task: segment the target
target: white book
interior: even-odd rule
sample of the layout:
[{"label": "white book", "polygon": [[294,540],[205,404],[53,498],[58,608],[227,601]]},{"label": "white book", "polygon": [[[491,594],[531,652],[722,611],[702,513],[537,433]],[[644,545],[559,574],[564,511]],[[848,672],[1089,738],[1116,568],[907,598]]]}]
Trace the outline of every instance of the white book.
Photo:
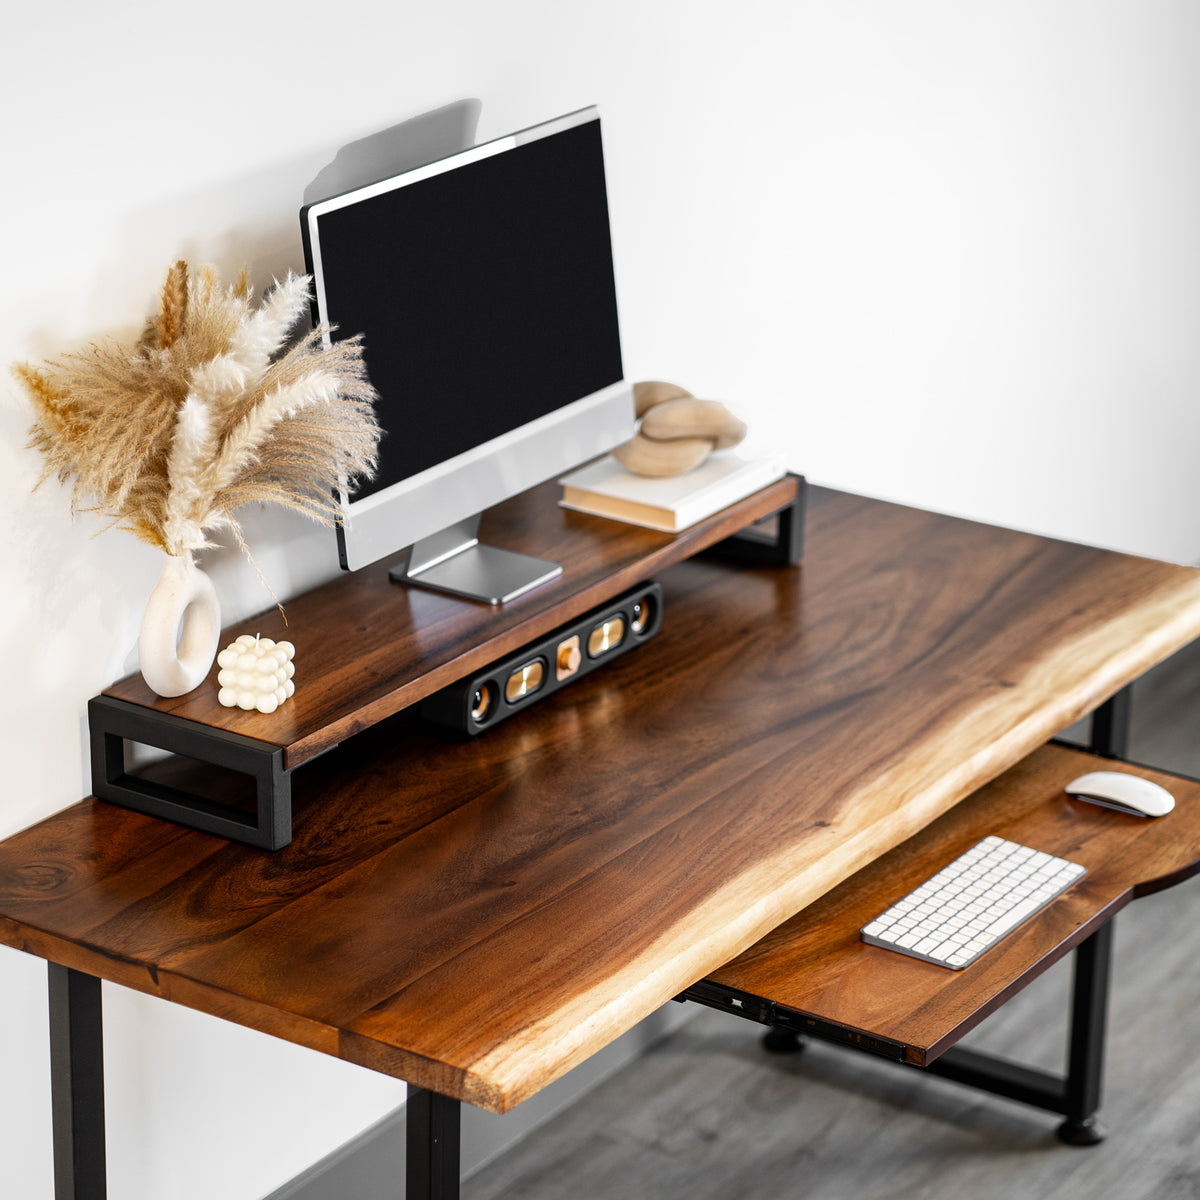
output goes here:
[{"label": "white book", "polygon": [[678,532],[785,476],[786,468],[779,460],[768,458],[746,459],[729,450],[713,453],[703,464],[684,474],[666,477],[646,477],[628,471],[609,455],[560,479],[564,491],[559,502],[564,508],[607,517],[661,531]]}]

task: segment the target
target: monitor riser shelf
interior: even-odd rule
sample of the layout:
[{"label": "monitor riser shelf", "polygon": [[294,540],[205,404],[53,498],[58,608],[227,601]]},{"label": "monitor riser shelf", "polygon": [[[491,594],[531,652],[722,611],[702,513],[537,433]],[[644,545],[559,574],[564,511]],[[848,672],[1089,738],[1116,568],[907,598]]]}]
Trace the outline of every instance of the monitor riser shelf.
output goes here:
[{"label": "monitor riser shelf", "polygon": [[[276,608],[223,631],[222,646],[246,631],[296,644],[297,694],[271,715],[224,708],[217,701],[216,665],[199,689],[171,700],[155,696],[138,673],[117,682],[89,703],[93,792],[99,798],[264,849],[279,849],[292,839],[291,774],[307,762],[468,675],[550,633],[677,563],[710,550],[755,566],[796,564],[802,551],[804,478],[792,474],[674,536],[559,508],[556,484],[546,483],[484,514],[482,539],[563,563],[559,579],[499,608],[389,581],[390,560],[338,578],[286,604],[286,622]],[[135,771],[126,765],[128,747],[137,744],[171,756],[166,763]],[[216,776],[216,786],[193,788],[190,777]],[[242,794],[230,804],[226,792]]]}]

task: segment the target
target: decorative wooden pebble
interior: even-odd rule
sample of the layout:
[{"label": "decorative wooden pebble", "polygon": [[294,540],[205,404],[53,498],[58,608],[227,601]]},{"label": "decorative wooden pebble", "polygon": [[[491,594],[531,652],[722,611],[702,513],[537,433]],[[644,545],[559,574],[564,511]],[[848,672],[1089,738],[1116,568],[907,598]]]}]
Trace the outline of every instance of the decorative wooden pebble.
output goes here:
[{"label": "decorative wooden pebble", "polygon": [[658,477],[682,474],[701,464],[714,449],[723,449],[738,444],[747,434],[746,424],[721,402],[698,399],[680,386],[660,381],[645,381],[634,385],[635,410],[640,422],[638,432],[632,440],[614,449],[612,454],[626,469],[637,474]]},{"label": "decorative wooden pebble", "polygon": [[665,442],[688,438],[707,438],[713,442],[713,448],[719,450],[734,446],[745,438],[747,431],[746,424],[724,404],[717,401],[692,398],[682,398],[660,403],[647,411],[641,423],[640,432],[654,441]]},{"label": "decorative wooden pebble", "polygon": [[294,649],[293,643],[244,634],[217,655],[220,705],[269,714],[294,694]]},{"label": "decorative wooden pebble", "polygon": [[694,398],[693,393],[679,385],[663,381],[641,381],[634,384],[635,416],[640,419],[651,408],[671,400]]}]

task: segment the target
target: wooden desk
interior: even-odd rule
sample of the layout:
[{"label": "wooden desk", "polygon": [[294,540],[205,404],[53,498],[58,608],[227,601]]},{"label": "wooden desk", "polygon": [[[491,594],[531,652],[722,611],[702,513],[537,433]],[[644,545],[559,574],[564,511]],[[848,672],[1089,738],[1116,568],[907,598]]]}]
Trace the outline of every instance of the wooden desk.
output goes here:
[{"label": "wooden desk", "polygon": [[[511,1108],[935,818],[1200,632],[1200,572],[816,489],[810,500],[806,557],[801,568],[748,569],[693,559],[666,570],[664,630],[651,643],[468,745],[439,742],[403,712],[309,764],[294,786],[295,840],[272,855],[95,801],[84,801],[0,844],[0,941],[68,968],[184,1004],[498,1112]],[[592,519],[553,511],[549,521]]]}]

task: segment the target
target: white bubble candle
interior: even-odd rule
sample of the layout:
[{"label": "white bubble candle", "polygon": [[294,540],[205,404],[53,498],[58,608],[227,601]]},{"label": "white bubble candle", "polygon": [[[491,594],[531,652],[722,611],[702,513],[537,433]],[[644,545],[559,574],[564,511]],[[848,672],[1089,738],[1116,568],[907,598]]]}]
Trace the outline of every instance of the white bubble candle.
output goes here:
[{"label": "white bubble candle", "polygon": [[294,694],[294,649],[293,643],[244,634],[217,655],[220,705],[269,714]]}]

